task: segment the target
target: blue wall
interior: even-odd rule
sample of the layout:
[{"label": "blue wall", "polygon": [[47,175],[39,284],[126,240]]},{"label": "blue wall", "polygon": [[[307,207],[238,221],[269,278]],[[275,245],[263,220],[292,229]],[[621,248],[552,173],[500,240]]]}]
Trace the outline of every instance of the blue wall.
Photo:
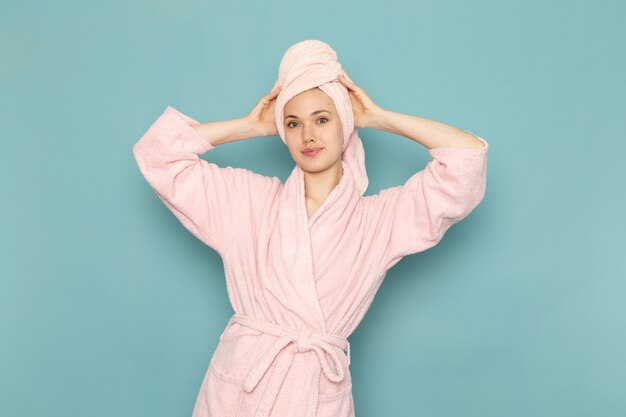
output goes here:
[{"label": "blue wall", "polygon": [[[626,310],[625,211],[626,94],[625,3],[616,1],[527,2],[401,2],[393,0],[369,5],[358,1],[211,3],[194,0],[123,1],[3,2],[0,17],[0,121],[2,128],[0,238],[0,416],[189,416],[212,352],[232,310],[228,302],[220,256],[185,230],[154,194],[136,167],[131,148],[168,104],[203,122],[244,116],[273,85],[282,53],[295,42],[313,38],[327,42],[336,50],[349,75],[382,107],[440,121],[477,133],[490,143],[487,193],[481,204],[433,249],[407,257],[390,270],[362,324],[351,337],[356,416],[501,417],[626,416]],[[403,182],[430,160],[426,148],[390,133],[365,129],[360,132],[368,157],[369,195]],[[294,163],[279,137],[246,140],[221,146],[205,159],[286,179]]]}]

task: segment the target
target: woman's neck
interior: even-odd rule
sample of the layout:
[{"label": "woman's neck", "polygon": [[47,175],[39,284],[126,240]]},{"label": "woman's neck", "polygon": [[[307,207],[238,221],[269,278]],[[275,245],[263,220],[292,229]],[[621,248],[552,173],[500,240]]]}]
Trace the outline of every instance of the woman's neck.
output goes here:
[{"label": "woman's neck", "polygon": [[307,200],[321,205],[333,189],[337,186],[341,179],[343,174],[343,166],[340,159],[337,164],[335,164],[324,171],[312,173],[304,171],[305,195]]}]

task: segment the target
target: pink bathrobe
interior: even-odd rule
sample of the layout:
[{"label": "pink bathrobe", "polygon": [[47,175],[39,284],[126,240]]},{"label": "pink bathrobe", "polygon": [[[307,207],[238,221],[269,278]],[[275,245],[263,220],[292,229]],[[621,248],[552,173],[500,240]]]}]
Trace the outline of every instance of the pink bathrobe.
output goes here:
[{"label": "pink bathrobe", "polygon": [[228,296],[235,313],[226,325],[201,385],[192,417],[354,417],[348,336],[356,329],[369,307],[387,271],[405,256],[425,250],[437,244],[451,225],[463,219],[479,204],[485,193],[488,144],[481,148],[435,148],[429,150],[432,160],[402,185],[386,189],[373,196],[362,196],[355,187],[350,171],[345,164],[340,182],[309,219],[306,208],[303,171],[296,165],[284,185],[278,177],[267,177],[242,168],[221,167],[198,157],[214,147],[190,126],[200,122],[168,106],[132,149],[139,169],[158,196],[189,231],[220,254],[223,259]]}]

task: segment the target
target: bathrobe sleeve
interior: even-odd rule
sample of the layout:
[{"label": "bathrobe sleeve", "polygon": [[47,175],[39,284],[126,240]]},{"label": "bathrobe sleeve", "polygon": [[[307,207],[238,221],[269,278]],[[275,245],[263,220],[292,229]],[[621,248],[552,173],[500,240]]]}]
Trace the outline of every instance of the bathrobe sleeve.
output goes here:
[{"label": "bathrobe sleeve", "polygon": [[379,222],[378,226],[382,239],[379,244],[381,252],[379,256],[381,270],[386,271],[400,261],[404,256],[423,251],[436,245],[451,226],[466,217],[483,199],[486,187],[486,164],[489,144],[483,139],[474,135],[485,145],[480,148],[434,148],[428,149],[432,159],[424,169],[411,176],[403,185],[382,190],[377,197],[376,205]]},{"label": "bathrobe sleeve", "polygon": [[243,168],[221,167],[201,159],[199,155],[215,148],[191,126],[200,123],[169,105],[133,147],[133,153],[139,169],[158,197],[188,230],[201,241],[223,256],[239,231],[236,229],[238,224],[251,224],[242,216],[252,216],[252,207],[259,202],[254,200],[268,195],[265,188],[274,186],[274,178],[266,177]]}]

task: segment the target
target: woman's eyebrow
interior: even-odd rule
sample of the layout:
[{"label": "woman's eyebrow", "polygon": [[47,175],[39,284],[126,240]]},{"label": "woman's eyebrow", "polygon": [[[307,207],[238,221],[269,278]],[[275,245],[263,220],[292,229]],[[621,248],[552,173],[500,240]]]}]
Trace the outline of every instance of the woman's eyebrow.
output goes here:
[{"label": "woman's eyebrow", "polygon": [[[311,113],[311,115],[315,115],[319,113],[324,112],[331,113],[327,110],[323,109],[319,110],[318,110]],[[291,118],[297,118],[297,116],[293,115],[289,115],[284,117],[286,118],[284,119]]]}]

